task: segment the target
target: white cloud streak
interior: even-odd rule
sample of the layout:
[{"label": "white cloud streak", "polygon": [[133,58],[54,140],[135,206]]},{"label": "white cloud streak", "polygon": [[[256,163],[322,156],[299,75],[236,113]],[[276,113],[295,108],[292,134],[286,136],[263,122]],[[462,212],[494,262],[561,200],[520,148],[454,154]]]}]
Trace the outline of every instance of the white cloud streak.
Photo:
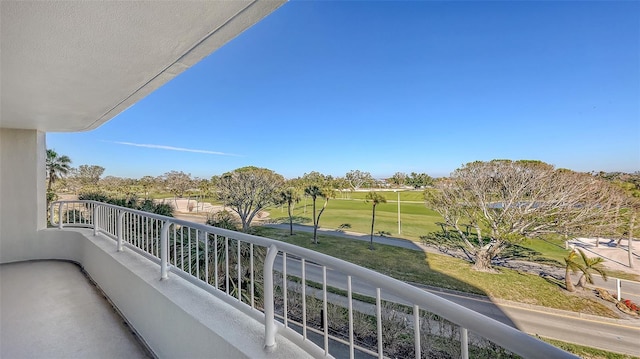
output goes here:
[{"label": "white cloud streak", "polygon": [[185,152],[198,153],[214,155],[227,156],[239,156],[239,155],[221,152],[205,150],[185,148],[169,146],[164,145],[146,144],[133,143],[129,142],[113,141],[104,141],[109,142],[117,144],[138,147],[157,149]]}]

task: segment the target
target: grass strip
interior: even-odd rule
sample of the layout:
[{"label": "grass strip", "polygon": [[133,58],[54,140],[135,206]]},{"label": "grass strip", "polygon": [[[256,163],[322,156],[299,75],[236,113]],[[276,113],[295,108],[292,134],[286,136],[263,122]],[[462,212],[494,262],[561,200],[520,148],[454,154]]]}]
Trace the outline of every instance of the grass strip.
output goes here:
[{"label": "grass strip", "polygon": [[286,230],[263,227],[255,227],[256,234],[308,248],[371,269],[400,280],[497,298],[523,303],[614,318],[618,317],[611,309],[596,301],[579,295],[566,293],[557,282],[540,277],[508,269],[500,268],[498,274],[473,271],[469,262],[444,255],[428,253],[375,243],[376,250],[370,251],[367,242],[320,234],[318,245],[311,244],[311,233],[297,232],[291,237]]},{"label": "grass strip", "polygon": [[573,354],[585,359],[638,359],[638,357],[633,356],[624,354],[616,353],[594,348],[579,345],[565,342],[553,339],[537,336],[537,338]]}]

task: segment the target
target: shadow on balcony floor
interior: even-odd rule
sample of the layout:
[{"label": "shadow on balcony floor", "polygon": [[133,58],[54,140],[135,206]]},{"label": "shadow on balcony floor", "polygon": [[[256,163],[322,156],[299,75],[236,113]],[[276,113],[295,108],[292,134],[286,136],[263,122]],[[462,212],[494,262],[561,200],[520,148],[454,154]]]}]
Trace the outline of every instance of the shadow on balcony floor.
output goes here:
[{"label": "shadow on balcony floor", "polygon": [[0,357],[5,358],[149,358],[150,356],[109,303],[83,273],[78,265],[72,263],[59,261],[33,261],[5,264],[0,265]]}]

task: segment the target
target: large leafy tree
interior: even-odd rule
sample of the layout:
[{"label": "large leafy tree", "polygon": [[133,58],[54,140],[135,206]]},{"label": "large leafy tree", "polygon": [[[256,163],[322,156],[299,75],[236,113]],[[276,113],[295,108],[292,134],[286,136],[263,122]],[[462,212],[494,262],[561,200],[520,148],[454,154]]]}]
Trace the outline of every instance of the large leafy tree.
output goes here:
[{"label": "large leafy tree", "polygon": [[71,170],[69,178],[72,184],[71,186],[84,191],[93,191],[97,190],[100,179],[106,168],[96,165],[81,165],[76,169]]},{"label": "large leafy tree", "polygon": [[254,217],[259,211],[268,206],[277,203],[278,190],[283,186],[285,178],[269,169],[250,166],[240,168],[222,175],[218,182],[218,197],[240,217],[243,231],[247,232]]},{"label": "large leafy tree", "polygon": [[149,192],[155,187],[157,187],[157,178],[152,176],[144,176],[138,180],[138,184],[142,187],[144,194],[145,199],[149,199]]},{"label": "large leafy tree", "polygon": [[420,173],[412,172],[406,179],[407,184],[412,186],[416,189],[424,187],[433,185],[434,181],[432,177],[425,173]]},{"label": "large leafy tree", "polygon": [[[618,189],[590,174],[580,173],[562,169],[556,169],[551,165],[538,161],[493,160],[488,162],[471,162],[456,170],[449,179],[437,182],[435,191],[425,192],[426,204],[441,214],[447,226],[453,227],[460,236],[452,237],[474,263],[475,270],[491,271],[491,261],[513,242],[550,233],[560,233],[565,235],[594,234],[605,231],[619,214],[621,197]],[[476,230],[475,238],[464,229],[464,222]]]},{"label": "large leafy tree", "polygon": [[371,224],[370,243],[370,250],[374,250],[373,241],[373,237],[375,221],[376,208],[378,204],[382,203],[386,203],[386,198],[382,195],[373,191],[366,194],[365,201],[372,204],[372,220]]},{"label": "large leafy tree", "polygon": [[109,193],[122,196],[134,197],[136,194],[136,184],[137,180],[129,178],[125,178],[113,176],[107,176],[99,180],[99,185],[100,189],[104,190]]},{"label": "large leafy tree", "polygon": [[46,171],[48,179],[48,184],[47,188],[50,192],[55,181],[68,174],[71,169],[71,165],[72,161],[68,156],[64,155],[61,156],[56,152],[52,149],[47,149],[46,167]]},{"label": "large leafy tree", "polygon": [[396,172],[393,176],[387,179],[387,182],[395,186],[402,186],[406,184],[408,179],[408,177],[406,173],[402,172]]}]

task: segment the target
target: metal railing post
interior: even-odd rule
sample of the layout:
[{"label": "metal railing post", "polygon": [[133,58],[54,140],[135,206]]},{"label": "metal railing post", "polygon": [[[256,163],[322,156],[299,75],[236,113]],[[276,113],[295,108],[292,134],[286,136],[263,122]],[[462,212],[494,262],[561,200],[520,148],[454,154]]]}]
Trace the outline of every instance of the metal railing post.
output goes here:
[{"label": "metal railing post", "polygon": [[273,270],[274,262],[278,252],[276,245],[272,244],[268,249],[264,264],[264,269],[263,273],[264,277],[264,302],[265,324],[265,348],[269,351],[275,350],[275,342],[276,326],[275,319],[274,296],[274,285]]},{"label": "metal railing post", "polygon": [[413,310],[414,318],[413,316],[414,326],[414,347],[415,357],[416,359],[420,359],[421,357],[421,348],[420,325],[420,316],[419,307],[418,305],[414,305]]},{"label": "metal railing post", "polygon": [[124,211],[120,211],[117,221],[117,251],[122,253],[123,249],[123,220],[125,213]]},{"label": "metal railing post", "polygon": [[63,202],[60,202],[59,206],[59,210],[58,215],[59,216],[58,221],[58,228],[61,229],[63,228],[62,214],[62,210]]},{"label": "metal railing post", "polygon": [[468,342],[468,330],[465,328],[461,327],[460,329],[461,331],[460,335],[461,351],[461,358],[464,359],[469,359]]},{"label": "metal railing post", "polygon": [[96,204],[94,204],[93,211],[93,235],[96,236],[98,231],[99,226],[98,215],[98,210],[99,206]]},{"label": "metal railing post", "polygon": [[165,221],[162,227],[161,232],[160,238],[161,244],[161,254],[160,258],[161,266],[161,280],[165,280],[168,279],[168,234],[170,227],[170,222]]},{"label": "metal railing post", "polygon": [[383,333],[382,324],[382,316],[381,295],[381,291],[380,287],[376,287],[376,309],[377,331],[377,337],[378,359],[384,359],[383,346],[383,342],[382,331]]}]

